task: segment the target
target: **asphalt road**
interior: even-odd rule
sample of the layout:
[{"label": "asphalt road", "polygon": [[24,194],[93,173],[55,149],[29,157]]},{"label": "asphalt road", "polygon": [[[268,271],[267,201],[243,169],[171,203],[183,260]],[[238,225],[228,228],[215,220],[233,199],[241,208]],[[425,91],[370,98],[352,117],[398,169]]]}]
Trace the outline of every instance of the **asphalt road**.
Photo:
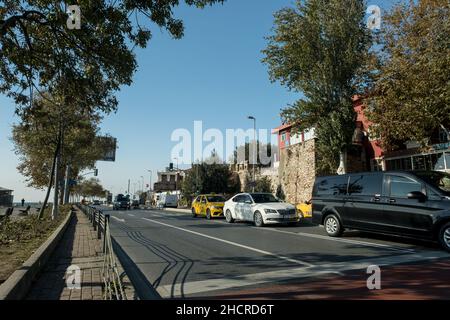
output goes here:
[{"label": "asphalt road", "polygon": [[316,280],[322,277],[338,276],[347,271],[365,269],[370,265],[386,266],[421,261],[425,262],[450,255],[440,250],[435,244],[351,231],[341,238],[329,238],[323,228],[304,222],[295,227],[283,226],[257,228],[247,223],[239,223],[228,224],[222,219],[209,221],[202,218],[192,218],[190,214],[169,211],[145,210],[113,211],[110,209],[102,208],[111,214],[111,233],[116,242],[121,259],[126,260],[125,267],[132,281],[138,284],[140,293],[146,298],[180,298],[213,297],[250,288],[266,288],[280,283],[304,280]]}]

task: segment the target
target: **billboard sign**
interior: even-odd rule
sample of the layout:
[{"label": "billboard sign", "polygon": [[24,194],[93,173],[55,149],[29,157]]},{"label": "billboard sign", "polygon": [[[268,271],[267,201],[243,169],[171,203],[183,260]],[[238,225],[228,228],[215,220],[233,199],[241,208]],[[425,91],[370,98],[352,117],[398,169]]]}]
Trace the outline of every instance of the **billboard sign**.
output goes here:
[{"label": "billboard sign", "polygon": [[98,146],[103,150],[103,154],[99,161],[107,161],[114,162],[115,160],[117,144],[117,139],[110,136],[98,136],[97,139]]}]

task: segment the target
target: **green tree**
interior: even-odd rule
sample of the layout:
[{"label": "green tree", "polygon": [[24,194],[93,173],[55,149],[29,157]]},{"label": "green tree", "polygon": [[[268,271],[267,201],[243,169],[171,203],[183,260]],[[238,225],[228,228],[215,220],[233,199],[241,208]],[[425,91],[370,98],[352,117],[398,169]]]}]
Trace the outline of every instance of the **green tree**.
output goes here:
[{"label": "green tree", "polygon": [[[19,157],[18,171],[25,176],[28,185],[39,189],[48,188],[42,208],[45,208],[57,171],[57,183],[63,179],[64,170],[57,170],[57,167],[63,168],[70,163],[71,169],[71,178],[75,178],[81,170],[94,167],[95,161],[99,159],[104,152],[104,146],[96,143],[96,137],[99,129],[100,115],[90,115],[82,113],[79,108],[71,108],[70,112],[65,113],[63,117],[55,110],[55,105],[44,99],[34,100],[33,108],[26,108],[22,114],[22,122],[13,126],[12,137],[15,147],[15,152]],[[64,127],[61,126],[60,119],[63,119]],[[70,106],[66,106],[66,111]],[[56,162],[58,157],[60,161]]]},{"label": "green tree", "polygon": [[92,179],[85,180],[81,180],[76,186],[73,191],[77,194],[80,195],[85,198],[89,197],[94,198],[94,197],[101,198],[105,198],[107,192],[100,183],[98,179],[94,178],[90,178]]},{"label": "green tree", "polygon": [[240,191],[240,184],[239,177],[232,173],[227,165],[218,163],[212,163],[202,162],[204,163],[194,164],[191,169],[187,171],[181,187],[181,191],[184,198],[191,199],[198,194],[212,193],[223,194],[233,194]]},{"label": "green tree", "polygon": [[[137,66],[136,58],[133,52],[134,47],[146,47],[151,37],[150,25],[154,23],[159,27],[168,31],[173,38],[178,39],[184,35],[184,23],[173,15],[174,10],[181,2],[201,8],[211,4],[224,2],[221,0],[171,0],[167,1],[137,0],[118,1],[106,0],[80,0],[76,2],[80,9],[82,17],[80,29],[70,29],[67,25],[68,16],[66,3],[62,1],[48,0],[30,1],[9,0],[0,2],[0,92],[14,98],[18,107],[31,104],[32,90],[40,90],[44,88],[54,97],[60,95],[55,93],[63,91],[62,97],[78,98],[85,108],[107,111],[116,110],[117,101],[113,94],[123,85],[131,84],[133,74]],[[83,95],[83,90],[87,91],[90,95]]]},{"label": "green tree", "polygon": [[281,113],[283,122],[295,124],[298,131],[313,127],[316,129],[319,172],[335,173],[338,167],[340,156],[344,157],[347,148],[351,141],[355,125],[355,117],[351,97],[357,93],[366,77],[364,70],[368,60],[371,37],[365,25],[365,3],[361,0],[296,0],[296,8],[285,8],[275,14],[274,34],[268,37],[268,46],[263,52],[265,56],[262,61],[268,65],[271,81],[279,81],[291,90],[302,93],[303,97],[291,105],[284,108]]},{"label": "green tree", "polygon": [[381,26],[381,31],[377,39],[380,49],[371,70],[374,77],[374,86],[368,98],[370,109],[369,117],[374,122],[373,131],[376,137],[380,137],[385,149],[391,149],[408,140],[413,140],[426,144],[432,133],[439,128],[450,129],[450,7],[447,0],[421,0],[397,5],[389,12],[383,15],[383,22]]},{"label": "green tree", "polygon": [[[255,186],[255,192],[272,193],[272,184],[270,178],[266,176],[262,176],[264,177],[259,177],[256,179]],[[250,179],[247,179],[247,180],[244,191],[247,192],[252,192],[253,190],[252,185]]]}]

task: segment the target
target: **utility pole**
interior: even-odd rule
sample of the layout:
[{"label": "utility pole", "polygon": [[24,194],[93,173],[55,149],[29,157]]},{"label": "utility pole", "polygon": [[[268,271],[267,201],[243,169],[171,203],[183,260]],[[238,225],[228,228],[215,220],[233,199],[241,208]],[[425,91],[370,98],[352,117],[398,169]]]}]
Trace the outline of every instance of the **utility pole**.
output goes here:
[{"label": "utility pole", "polygon": [[130,192],[130,179],[128,179],[128,186],[127,193],[129,196]]},{"label": "utility pole", "polygon": [[255,176],[255,166],[257,162],[257,149],[256,130],[256,118],[252,116],[248,116],[248,119],[253,120],[254,124],[254,140],[253,161],[254,163],[252,164],[253,168],[253,177],[252,192],[255,192],[256,177]]}]

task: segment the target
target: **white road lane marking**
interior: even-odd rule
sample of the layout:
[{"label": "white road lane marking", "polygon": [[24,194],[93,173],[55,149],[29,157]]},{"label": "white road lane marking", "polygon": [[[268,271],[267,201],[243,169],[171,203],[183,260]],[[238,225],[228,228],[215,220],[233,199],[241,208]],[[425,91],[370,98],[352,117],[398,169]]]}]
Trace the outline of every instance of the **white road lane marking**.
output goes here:
[{"label": "white road lane marking", "polygon": [[128,214],[128,216],[134,217],[136,215],[132,214]]},{"label": "white road lane marking", "polygon": [[[368,247],[372,247],[384,249],[398,252],[411,253],[418,252],[413,249],[397,247],[392,245],[357,240],[351,239],[339,238],[335,238],[327,236],[310,233],[300,232],[286,231],[278,229],[271,227],[264,228],[260,228],[252,226],[248,226],[261,231],[270,231],[288,234],[295,236],[314,238],[324,240],[345,243]],[[221,220],[212,220],[208,222],[221,223],[229,225],[229,223]],[[160,215],[162,214],[152,212],[153,215],[160,217],[167,217],[167,215]],[[169,214],[172,215],[178,215],[176,214]]]},{"label": "white road lane marking", "polygon": [[375,247],[395,251],[403,252],[408,253],[413,253],[417,250],[412,249],[396,247],[391,245],[362,241],[350,239],[340,238],[335,238],[327,236],[315,234],[300,232],[294,232],[286,231],[278,229],[267,228],[263,230],[265,230],[288,234],[305,237],[307,237],[325,240],[352,244],[369,247]]},{"label": "white road lane marking", "polygon": [[313,264],[306,262],[279,255],[266,251],[251,247],[234,242],[222,239],[204,234],[198,232],[168,224],[154,220],[146,218],[141,219],[154,223],[162,225],[182,231],[193,234],[210,239],[225,243],[259,253],[261,254],[268,255],[278,258],[278,259],[287,261],[293,263],[299,264],[310,267],[314,266]]},{"label": "white road lane marking", "polygon": [[121,222],[125,223],[125,219],[121,219],[115,216],[111,216],[112,218],[120,222]]},{"label": "white road lane marking", "polygon": [[[289,280],[295,280],[307,278],[312,278],[317,279],[318,275],[340,274],[345,271],[360,270],[366,269],[370,265],[376,264],[381,267],[391,265],[421,261],[425,261],[448,257],[450,255],[442,251],[434,251],[418,254],[413,254],[375,258],[370,258],[358,260],[324,264],[316,267],[307,267],[287,269],[282,270],[242,275],[218,279],[213,279],[187,282],[183,284],[183,293],[180,289],[180,284],[175,285],[174,298],[181,297],[181,293],[188,295],[235,288]],[[172,285],[166,285],[156,290],[161,294],[163,298],[172,297],[164,292],[171,292]]]}]

